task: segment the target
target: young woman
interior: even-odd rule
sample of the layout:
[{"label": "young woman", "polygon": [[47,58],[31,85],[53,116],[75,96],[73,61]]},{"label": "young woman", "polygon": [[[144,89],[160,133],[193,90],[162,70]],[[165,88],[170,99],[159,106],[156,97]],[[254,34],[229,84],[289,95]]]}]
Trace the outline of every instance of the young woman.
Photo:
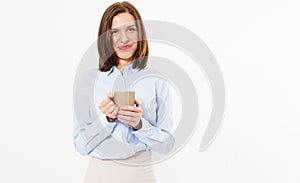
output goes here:
[{"label": "young woman", "polygon": [[[107,183],[114,182],[141,182],[145,183],[150,182],[157,182],[151,166],[127,166],[130,164],[140,165],[144,162],[151,162],[151,150],[163,154],[168,153],[174,145],[174,138],[170,132],[172,127],[171,100],[169,94],[168,83],[160,77],[146,77],[133,84],[133,80],[137,80],[146,73],[151,72],[151,69],[147,68],[148,54],[148,44],[145,29],[140,15],[136,8],[131,4],[127,2],[117,2],[107,8],[102,17],[99,29],[98,37],[99,69],[86,72],[80,76],[74,95],[75,118],[74,133],[74,142],[76,150],[83,155],[88,155],[91,157],[85,180],[86,183],[97,182],[103,182]],[[125,106],[118,108],[113,101],[113,90],[134,90],[137,94],[137,99],[134,106]]]}]

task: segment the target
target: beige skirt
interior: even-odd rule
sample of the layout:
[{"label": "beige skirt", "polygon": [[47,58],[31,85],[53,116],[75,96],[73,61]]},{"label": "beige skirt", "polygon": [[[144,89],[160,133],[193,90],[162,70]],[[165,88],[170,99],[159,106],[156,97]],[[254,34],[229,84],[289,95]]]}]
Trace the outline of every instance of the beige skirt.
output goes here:
[{"label": "beige skirt", "polygon": [[90,159],[85,178],[84,183],[157,183],[154,173],[153,167],[150,165],[137,165],[146,162],[151,162],[151,155],[152,155],[151,151],[146,151],[144,152],[140,152],[131,157],[127,159],[114,161],[115,160],[104,160],[92,157]]}]

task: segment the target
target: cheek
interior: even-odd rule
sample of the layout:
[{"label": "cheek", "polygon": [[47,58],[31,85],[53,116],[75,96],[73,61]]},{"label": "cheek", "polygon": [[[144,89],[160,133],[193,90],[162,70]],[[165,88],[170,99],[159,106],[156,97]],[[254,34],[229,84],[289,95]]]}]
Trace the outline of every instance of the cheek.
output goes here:
[{"label": "cheek", "polygon": [[136,34],[133,38],[134,42],[137,42],[138,40],[138,35]]},{"label": "cheek", "polygon": [[138,37],[137,33],[132,33],[134,34],[129,34],[128,37],[129,38],[131,42],[137,42],[138,38]]},{"label": "cheek", "polygon": [[112,46],[115,48],[117,45],[118,40],[116,38],[112,38],[111,42],[112,40]]},{"label": "cheek", "polygon": [[133,45],[134,52],[137,48],[137,43],[136,41]]}]

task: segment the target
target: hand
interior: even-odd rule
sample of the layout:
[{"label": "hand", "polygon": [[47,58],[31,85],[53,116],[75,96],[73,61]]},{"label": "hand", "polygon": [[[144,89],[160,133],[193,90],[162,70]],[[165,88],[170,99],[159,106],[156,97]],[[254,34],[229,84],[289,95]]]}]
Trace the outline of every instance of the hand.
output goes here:
[{"label": "hand", "polygon": [[140,129],[142,126],[141,122],[142,112],[143,112],[140,106],[141,105],[141,101],[135,100],[135,102],[136,106],[122,106],[118,112],[117,117],[119,121],[130,125],[136,130]]},{"label": "hand", "polygon": [[110,122],[114,122],[117,117],[117,113],[118,109],[117,107],[112,100],[112,94],[110,91],[107,96],[108,97],[103,100],[102,100],[99,106],[99,108],[104,115],[106,115],[108,121]]}]

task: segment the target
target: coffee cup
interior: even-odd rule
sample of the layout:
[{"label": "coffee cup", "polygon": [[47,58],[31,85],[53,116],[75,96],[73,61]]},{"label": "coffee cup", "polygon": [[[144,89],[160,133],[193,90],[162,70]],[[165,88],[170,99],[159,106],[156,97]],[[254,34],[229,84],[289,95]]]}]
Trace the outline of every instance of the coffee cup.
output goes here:
[{"label": "coffee cup", "polygon": [[115,104],[119,107],[126,106],[134,106],[135,102],[135,91],[114,91],[113,96],[113,100]]}]

